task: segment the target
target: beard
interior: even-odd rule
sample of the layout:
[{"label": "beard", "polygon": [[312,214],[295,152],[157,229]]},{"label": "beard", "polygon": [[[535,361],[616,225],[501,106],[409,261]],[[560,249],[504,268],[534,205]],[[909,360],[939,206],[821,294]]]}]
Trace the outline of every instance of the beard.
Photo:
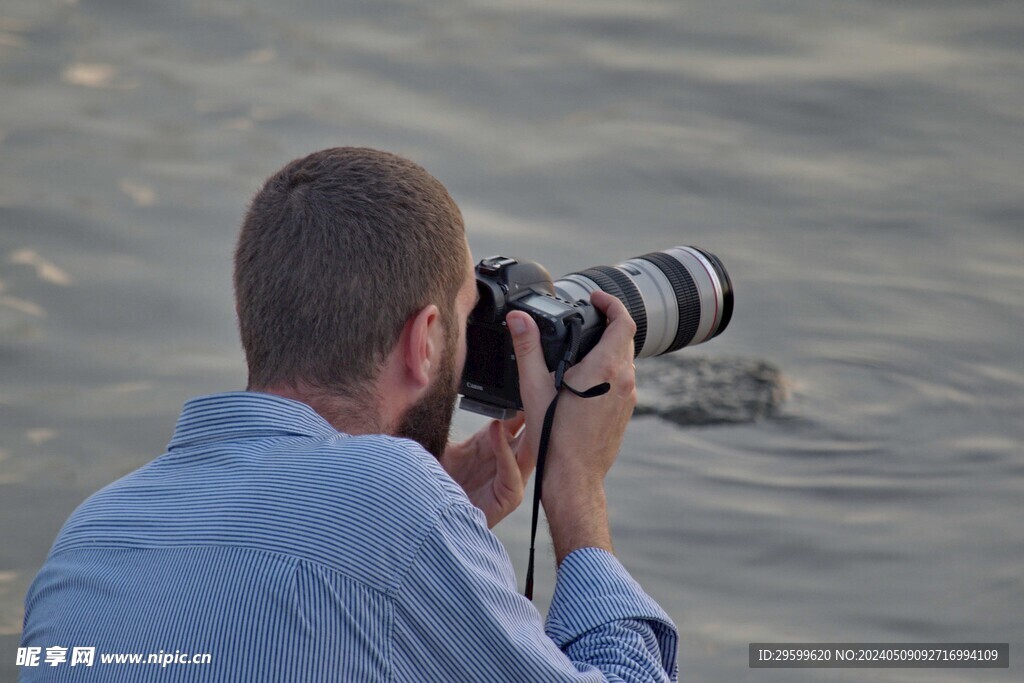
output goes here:
[{"label": "beard", "polygon": [[406,412],[398,427],[396,435],[416,441],[437,458],[440,459],[448,443],[450,428],[459,386],[455,373],[455,352],[454,343],[448,343],[437,377],[425,395]]}]

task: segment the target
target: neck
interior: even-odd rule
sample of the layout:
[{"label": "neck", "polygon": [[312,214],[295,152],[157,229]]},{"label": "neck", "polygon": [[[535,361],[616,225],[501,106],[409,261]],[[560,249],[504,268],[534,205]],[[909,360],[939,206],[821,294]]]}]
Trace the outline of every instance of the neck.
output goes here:
[{"label": "neck", "polygon": [[338,431],[351,435],[370,434],[387,434],[391,432],[391,428],[381,416],[378,403],[373,392],[367,392],[365,396],[350,397],[333,394],[307,386],[296,386],[252,387],[247,390],[280,396],[307,404]]}]

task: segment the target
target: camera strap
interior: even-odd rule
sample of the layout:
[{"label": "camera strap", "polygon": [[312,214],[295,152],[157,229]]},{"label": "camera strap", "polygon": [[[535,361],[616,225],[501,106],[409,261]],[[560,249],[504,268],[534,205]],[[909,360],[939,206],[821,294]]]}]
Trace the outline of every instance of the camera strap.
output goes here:
[{"label": "camera strap", "polygon": [[556,393],[546,411],[539,443],[534,489],[529,556],[524,594],[528,599],[533,600],[535,553],[535,543],[542,492],[545,461],[557,404],[563,388],[582,398],[589,398],[603,395],[610,390],[610,384],[605,382],[580,392],[564,382],[564,373],[576,360],[581,340],[582,320],[577,317],[570,320],[569,339],[565,354],[559,363],[555,372],[554,381]]}]

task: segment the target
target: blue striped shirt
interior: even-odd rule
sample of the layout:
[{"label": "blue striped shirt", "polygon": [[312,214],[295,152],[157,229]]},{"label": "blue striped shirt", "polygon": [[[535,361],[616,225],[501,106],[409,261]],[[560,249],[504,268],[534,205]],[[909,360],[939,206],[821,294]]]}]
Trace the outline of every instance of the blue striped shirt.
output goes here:
[{"label": "blue striped shirt", "polygon": [[[266,393],[232,392],[188,400],[166,453],[89,497],[67,520],[27,595],[22,647],[40,647],[39,665],[21,667],[22,681],[526,681],[675,680],[677,633],[670,619],[609,552],[593,548],[577,549],[562,562],[546,622],[517,589],[510,559],[478,510],[432,456],[413,441],[380,435],[351,436],[337,431],[308,405]],[[132,664],[100,661],[111,653],[190,657],[209,653],[209,663]],[[95,648],[93,664],[72,663],[73,648]],[[45,658],[52,647],[68,648],[64,660],[50,666]]]}]

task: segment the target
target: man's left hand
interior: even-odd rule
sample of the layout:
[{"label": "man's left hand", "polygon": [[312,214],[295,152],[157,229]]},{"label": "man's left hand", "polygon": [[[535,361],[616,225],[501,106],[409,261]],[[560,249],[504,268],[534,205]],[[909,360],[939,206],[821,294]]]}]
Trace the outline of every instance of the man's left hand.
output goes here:
[{"label": "man's left hand", "polygon": [[468,440],[457,443],[449,443],[440,461],[442,466],[464,490],[472,503],[484,512],[490,528],[518,507],[523,499],[525,484],[536,464],[536,456],[528,452],[521,432],[525,417],[522,412],[515,417],[504,421],[493,420]]}]

